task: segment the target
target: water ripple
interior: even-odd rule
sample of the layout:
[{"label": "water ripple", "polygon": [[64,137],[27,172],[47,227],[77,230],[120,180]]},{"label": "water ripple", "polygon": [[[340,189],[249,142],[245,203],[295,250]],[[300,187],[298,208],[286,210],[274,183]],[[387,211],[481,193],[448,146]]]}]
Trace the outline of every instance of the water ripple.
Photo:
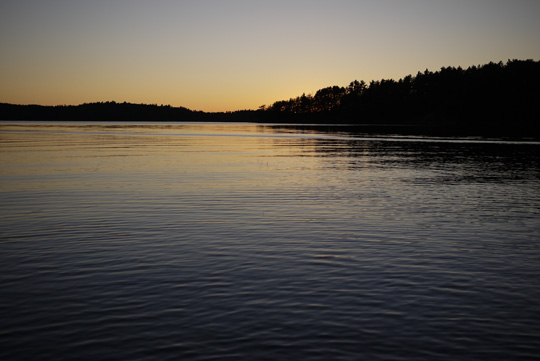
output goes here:
[{"label": "water ripple", "polygon": [[132,360],[274,360],[279,359],[318,360],[531,360],[538,359],[540,330],[540,267],[540,161],[536,144],[373,138],[342,134],[280,134],[278,129],[244,125],[229,128],[218,125],[137,125],[127,130],[119,125],[49,124],[48,128],[37,124],[21,124],[1,132],[0,284],[2,288],[0,343],[0,359],[11,360],[127,359]]}]

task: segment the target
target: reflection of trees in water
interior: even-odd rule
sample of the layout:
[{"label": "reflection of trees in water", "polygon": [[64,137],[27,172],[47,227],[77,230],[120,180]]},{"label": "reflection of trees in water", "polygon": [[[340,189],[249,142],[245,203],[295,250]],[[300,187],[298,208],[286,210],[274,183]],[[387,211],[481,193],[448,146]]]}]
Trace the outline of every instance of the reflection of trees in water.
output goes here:
[{"label": "reflection of trees in water", "polygon": [[384,134],[385,127],[379,127],[375,133],[372,126],[367,132],[363,127],[343,127],[316,125],[283,125],[264,126],[275,133],[295,132],[314,136],[309,141],[309,155],[327,159],[330,167],[333,161],[343,162],[344,158],[348,167],[355,169],[361,168],[380,167],[387,169],[425,169],[437,175],[435,182],[518,182],[528,179],[540,179],[540,142],[525,143],[491,140],[491,141],[467,139],[441,139],[418,136],[420,132],[413,136],[398,135],[392,127],[388,127],[391,131]]}]

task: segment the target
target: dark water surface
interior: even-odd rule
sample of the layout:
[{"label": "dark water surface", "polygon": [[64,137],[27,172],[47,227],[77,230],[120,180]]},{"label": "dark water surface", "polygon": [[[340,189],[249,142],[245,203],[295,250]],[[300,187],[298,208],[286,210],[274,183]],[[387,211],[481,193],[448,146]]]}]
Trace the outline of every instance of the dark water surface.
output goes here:
[{"label": "dark water surface", "polygon": [[322,133],[314,130],[235,124],[0,123],[0,322],[0,360],[438,360],[531,360],[540,358],[540,143],[515,144],[511,142],[382,137],[345,133]]}]

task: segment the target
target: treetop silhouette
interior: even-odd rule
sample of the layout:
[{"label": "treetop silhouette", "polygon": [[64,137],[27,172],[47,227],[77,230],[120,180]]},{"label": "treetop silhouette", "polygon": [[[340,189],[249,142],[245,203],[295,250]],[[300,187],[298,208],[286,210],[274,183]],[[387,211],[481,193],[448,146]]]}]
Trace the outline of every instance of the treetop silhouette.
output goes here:
[{"label": "treetop silhouette", "polygon": [[303,94],[295,98],[277,101],[270,105],[263,105],[257,110],[247,110],[232,112],[208,113],[169,105],[120,103],[114,102],[87,103],[75,106],[52,106],[0,104],[0,120],[73,120],[96,121],[232,121],[348,124],[390,124],[436,126],[456,126],[479,130],[493,129],[540,133],[540,62],[532,60],[510,60],[506,62],[490,63],[465,69],[458,67],[444,67],[435,72],[427,70],[395,80],[391,79],[373,80],[369,82],[355,80],[346,86],[331,86],[320,89],[313,94]]}]

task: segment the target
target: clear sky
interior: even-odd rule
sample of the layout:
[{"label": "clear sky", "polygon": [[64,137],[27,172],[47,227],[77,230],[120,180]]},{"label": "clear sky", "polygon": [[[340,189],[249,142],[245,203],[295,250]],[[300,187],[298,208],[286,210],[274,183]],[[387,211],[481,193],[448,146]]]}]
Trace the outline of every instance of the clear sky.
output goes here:
[{"label": "clear sky", "polygon": [[104,101],[128,102],[184,106],[194,110],[215,111],[250,109],[334,85],[344,86],[354,80],[396,79],[428,69],[435,71],[444,66],[468,66],[514,59],[540,59],[540,0],[254,0],[0,0],[0,102],[52,105]]}]

